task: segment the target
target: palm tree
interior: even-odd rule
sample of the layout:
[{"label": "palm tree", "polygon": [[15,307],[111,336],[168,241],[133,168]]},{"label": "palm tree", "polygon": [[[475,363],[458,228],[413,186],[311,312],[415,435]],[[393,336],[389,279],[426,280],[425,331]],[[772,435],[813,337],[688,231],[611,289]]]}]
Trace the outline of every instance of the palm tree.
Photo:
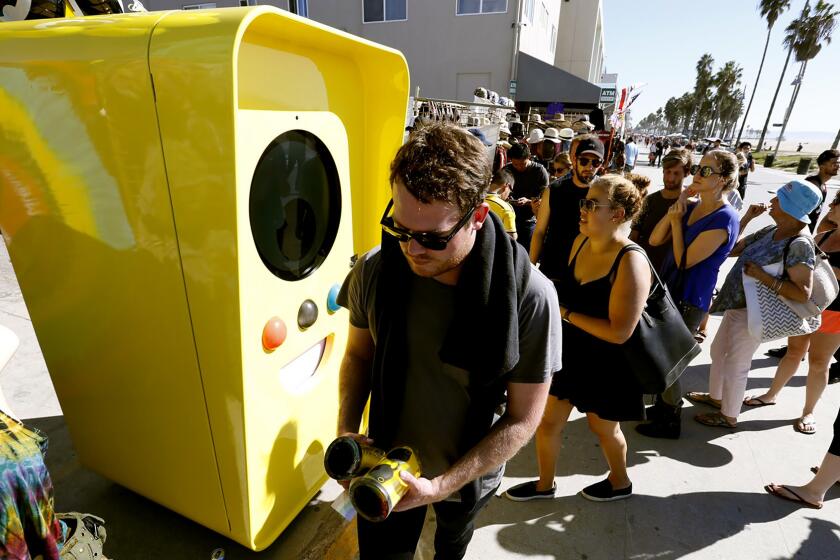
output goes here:
[{"label": "palm tree", "polygon": [[682,132],[684,135],[688,135],[689,129],[689,125],[692,114],[694,104],[693,97],[691,92],[687,92],[677,99],[677,104],[682,124]]},{"label": "palm tree", "polygon": [[708,91],[712,82],[712,69],[714,61],[712,57],[708,52],[701,56],[696,65],[696,72],[695,89],[693,95],[694,105],[692,115],[694,118],[691,135],[692,137],[703,113],[702,111],[704,102],[708,100]]},{"label": "palm tree", "polygon": [[716,92],[713,99],[713,112],[711,125],[709,130],[709,134],[714,134],[716,128],[721,122],[721,116],[724,108],[731,109],[740,94],[740,82],[742,75],[742,68],[733,61],[729,61],[715,74],[713,82],[716,87]]},{"label": "palm tree", "polygon": [[784,44],[795,53],[796,61],[801,63],[799,73],[794,83],[794,89],[789,106],[786,112],[775,150],[777,154],[780,143],[800,90],[808,62],[817,56],[823,47],[824,42],[827,46],[831,41],[831,36],[837,24],[837,17],[840,13],[834,9],[835,5],[819,0],[811,13],[809,2],[807,2],[800,17],[794,20],[787,28]]},{"label": "palm tree", "polygon": [[734,97],[727,99],[721,110],[722,131],[720,136],[724,138],[730,138],[734,136],[738,120],[744,109],[744,92],[738,91]]},{"label": "palm tree", "polygon": [[789,48],[783,69],[768,112],[760,137],[758,143],[758,150],[762,149],[767,131],[778,94],[782,85],[793,49]]},{"label": "palm tree", "polygon": [[772,29],[781,14],[789,8],[790,4],[790,0],[761,0],[759,6],[759,10],[762,17],[766,19],[768,28],[766,41],[756,79],[755,84],[746,109],[743,122],[737,136],[736,146],[740,141],[749,113],[759,82],[768,47]]},{"label": "palm tree", "polygon": [[667,101],[664,107],[663,113],[669,132],[671,132],[676,128],[679,123],[680,116],[679,112],[678,101],[675,97],[670,97]]},{"label": "palm tree", "polygon": [[655,114],[656,122],[656,126],[657,130],[661,130],[664,125],[663,109],[661,107],[659,108],[658,108]]}]

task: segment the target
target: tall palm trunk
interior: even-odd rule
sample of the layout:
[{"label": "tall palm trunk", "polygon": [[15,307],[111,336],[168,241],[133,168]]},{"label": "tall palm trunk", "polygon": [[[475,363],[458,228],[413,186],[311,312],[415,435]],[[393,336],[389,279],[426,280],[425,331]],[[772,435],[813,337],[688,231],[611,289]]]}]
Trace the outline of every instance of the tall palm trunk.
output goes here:
[{"label": "tall palm trunk", "polygon": [[789,105],[786,111],[784,119],[777,143],[775,148],[774,155],[778,153],[779,147],[784,133],[799,93],[804,76],[808,61],[806,60],[801,63],[800,70],[797,77],[796,82]]},{"label": "tall palm trunk", "polygon": [[775,93],[762,131],[758,143],[758,150],[762,149],[765,138],[775,104],[781,87],[783,83],[785,74],[793,51],[793,49],[789,48],[785,63]]},{"label": "tall palm trunk", "polygon": [[772,29],[773,28],[769,26],[766,41],[762,57],[758,72],[752,93],[744,115],[744,119],[737,136],[736,147],[740,142],[747,120],[760,79],[768,47]]}]

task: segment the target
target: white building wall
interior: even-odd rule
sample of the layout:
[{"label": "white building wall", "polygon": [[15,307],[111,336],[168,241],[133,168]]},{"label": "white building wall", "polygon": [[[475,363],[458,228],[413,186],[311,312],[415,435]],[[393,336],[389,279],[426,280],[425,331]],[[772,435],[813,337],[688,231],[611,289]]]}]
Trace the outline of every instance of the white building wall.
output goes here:
[{"label": "white building wall", "polygon": [[507,9],[505,13],[456,16],[456,0],[407,0],[407,17],[406,21],[363,23],[363,0],[309,0],[309,17],[315,20],[394,48],[401,51],[407,59],[411,78],[411,94],[419,85],[421,96],[439,98],[472,100],[472,91],[479,86],[489,88],[504,96],[508,95],[513,46],[515,13],[517,0],[507,0]]},{"label": "white building wall", "polygon": [[603,17],[602,0],[563,0],[560,15],[558,42],[554,60],[554,65],[590,82],[598,82],[603,69],[604,53]]},{"label": "white building wall", "polygon": [[[559,0],[520,0],[522,7],[522,21],[525,25],[523,26],[520,41],[520,51],[553,65],[555,60],[555,45],[552,40],[559,32],[558,26],[563,2]],[[515,10],[516,0],[509,0],[511,7]]]}]

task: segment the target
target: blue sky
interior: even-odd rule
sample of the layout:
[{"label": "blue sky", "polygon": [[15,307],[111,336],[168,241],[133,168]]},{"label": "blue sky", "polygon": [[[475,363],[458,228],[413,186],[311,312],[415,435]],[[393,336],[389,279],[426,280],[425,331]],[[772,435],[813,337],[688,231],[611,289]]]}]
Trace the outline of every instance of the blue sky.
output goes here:
[{"label": "blue sky", "polygon": [[[747,101],[753,87],[766,37],[767,27],[757,10],[758,0],[604,0],[606,71],[619,74],[619,86],[646,82],[643,92],[631,108],[635,122],[665,104],[667,99],[693,89],[696,62],[705,51],[713,56],[716,69],[732,59],[743,67],[743,85],[747,84]],[[819,55],[808,64],[803,84],[788,126],[789,131],[823,131],[835,134],[840,126],[840,26],[831,44],[823,47]],[[761,79],[747,124],[760,129],[766,117],[786,55],[782,42],[785,28],[804,6],[805,0],[793,0],[791,9],[780,17],[774,26]],[[792,56],[770,123],[781,122],[792,91],[790,84],[799,68]]]}]

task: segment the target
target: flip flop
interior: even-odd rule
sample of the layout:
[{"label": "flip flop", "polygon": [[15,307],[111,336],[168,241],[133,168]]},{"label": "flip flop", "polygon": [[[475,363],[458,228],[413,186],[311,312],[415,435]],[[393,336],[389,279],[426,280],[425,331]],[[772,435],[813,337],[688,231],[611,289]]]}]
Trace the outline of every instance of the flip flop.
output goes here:
[{"label": "flip flop", "polygon": [[[775,402],[768,402],[764,401],[759,397],[749,397],[745,399],[743,404],[748,407],[758,408],[766,406],[772,406],[776,404]],[[751,402],[755,402],[756,400],[758,404],[751,404]]]},{"label": "flip flop", "polygon": [[695,341],[699,344],[701,344],[705,341],[707,337],[707,333],[703,330],[698,330],[694,335]]},{"label": "flip flop", "polygon": [[[811,467],[810,471],[814,474],[817,475],[820,469],[819,466],[813,466],[815,467]],[[835,484],[836,486],[840,486],[840,480],[838,480]]]},{"label": "flip flop", "polygon": [[[773,484],[765,485],[764,489],[773,496],[805,506],[814,509],[820,509],[823,507],[823,503],[815,504],[805,500],[795,492],[785,485],[781,485],[777,486]],[[791,495],[791,496],[780,493],[781,488]]]},{"label": "flip flop", "polygon": [[738,424],[732,424],[719,413],[712,413],[708,414],[701,414],[694,417],[695,421],[706,426],[713,427],[718,427],[732,429],[736,428]]},{"label": "flip flop", "polygon": [[685,398],[691,402],[699,404],[704,404],[711,407],[715,408],[720,409],[721,405],[720,402],[714,401],[708,393],[696,392],[690,392],[685,395]]},{"label": "flip flop", "polygon": [[[816,421],[812,420],[808,422],[804,421],[804,417],[798,420],[794,425],[794,430],[799,433],[807,435],[814,435],[816,432]],[[811,427],[810,431],[807,427]]]}]

